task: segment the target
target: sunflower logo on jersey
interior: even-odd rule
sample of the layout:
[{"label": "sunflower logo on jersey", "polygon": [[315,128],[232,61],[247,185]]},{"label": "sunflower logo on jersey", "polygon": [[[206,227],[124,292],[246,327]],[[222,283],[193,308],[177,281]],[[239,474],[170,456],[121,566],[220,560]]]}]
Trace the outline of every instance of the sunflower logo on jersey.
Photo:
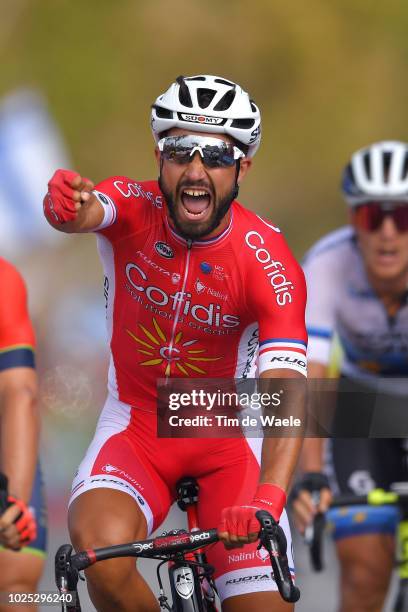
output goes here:
[{"label": "sunflower logo on jersey", "polygon": [[206,363],[220,360],[223,357],[205,357],[206,349],[200,347],[197,340],[183,340],[183,332],[179,330],[172,343],[167,337],[157,322],[154,317],[152,320],[154,330],[151,331],[139,322],[138,327],[142,333],[140,337],[127,328],[126,333],[138,344],[137,351],[147,357],[138,365],[147,366],[158,366],[163,365],[164,369],[164,375],[169,376],[173,373],[179,372],[186,376],[197,374],[205,375],[207,372],[204,368]]}]

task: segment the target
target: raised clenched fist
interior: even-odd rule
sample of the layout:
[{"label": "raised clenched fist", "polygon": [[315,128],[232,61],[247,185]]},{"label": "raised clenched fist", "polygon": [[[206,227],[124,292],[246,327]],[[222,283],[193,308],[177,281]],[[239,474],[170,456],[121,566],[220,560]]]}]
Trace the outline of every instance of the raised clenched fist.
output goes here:
[{"label": "raised clenched fist", "polygon": [[59,225],[76,219],[78,212],[81,207],[89,198],[94,185],[91,181],[75,172],[69,170],[59,169],[54,174],[48,184],[48,191],[43,201],[45,218],[53,225]]}]

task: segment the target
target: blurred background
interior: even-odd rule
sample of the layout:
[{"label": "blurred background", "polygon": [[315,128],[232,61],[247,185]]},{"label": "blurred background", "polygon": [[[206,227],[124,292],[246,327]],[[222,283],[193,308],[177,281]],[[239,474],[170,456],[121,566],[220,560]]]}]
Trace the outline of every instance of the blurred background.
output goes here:
[{"label": "blurred background", "polygon": [[[140,180],[156,177],[148,107],[179,74],[218,74],[240,83],[259,104],[263,118],[263,141],[251,173],[242,187],[239,200],[281,227],[298,258],[322,234],[346,222],[346,211],[338,190],[341,171],[352,151],[379,139],[408,140],[407,114],[408,4],[403,0],[370,3],[365,0],[310,0],[302,3],[232,0],[198,2],[194,0],[116,0],[15,0],[1,2],[0,43],[0,255],[11,260],[22,272],[29,288],[30,308],[37,333],[43,421],[42,458],[46,479],[51,531],[50,557],[67,537],[65,529],[66,504],[72,476],[90,440],[105,395],[106,357],[102,275],[93,236],[66,237],[49,228],[42,216],[42,200],[48,180],[57,167],[70,167],[95,180],[119,173]],[[318,578],[307,574],[303,561],[298,569],[305,596],[297,609],[327,612],[336,608],[334,571]],[[52,588],[52,566],[50,562],[42,587]]]}]

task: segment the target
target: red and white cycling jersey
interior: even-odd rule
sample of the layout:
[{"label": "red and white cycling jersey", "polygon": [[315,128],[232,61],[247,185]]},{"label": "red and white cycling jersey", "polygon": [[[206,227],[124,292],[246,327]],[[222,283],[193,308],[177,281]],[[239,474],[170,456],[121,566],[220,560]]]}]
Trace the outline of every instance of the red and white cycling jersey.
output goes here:
[{"label": "red and white cycling jersey", "polygon": [[34,358],[35,338],[27,308],[27,294],[25,284],[20,274],[14,266],[4,259],[0,257],[0,280],[2,291],[2,299],[0,303],[0,372],[9,368],[22,367],[34,368]]},{"label": "red and white cycling jersey", "polygon": [[152,410],[156,405],[156,379],[164,377],[210,377],[234,378],[249,377],[269,369],[288,368],[306,374],[305,285],[303,273],[292,255],[279,229],[233,201],[230,225],[215,238],[190,242],[180,237],[169,224],[163,197],[156,181],[138,183],[118,175],[101,182],[94,191],[105,212],[104,220],[97,230],[99,252],[104,266],[106,307],[111,351],[109,378],[109,391],[115,398],[134,406]]}]

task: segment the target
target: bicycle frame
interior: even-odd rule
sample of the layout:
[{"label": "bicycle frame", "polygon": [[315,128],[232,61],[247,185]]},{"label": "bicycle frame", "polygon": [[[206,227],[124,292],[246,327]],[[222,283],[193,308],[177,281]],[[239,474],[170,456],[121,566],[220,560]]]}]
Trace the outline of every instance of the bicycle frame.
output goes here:
[{"label": "bicycle frame", "polygon": [[[169,578],[172,591],[174,612],[190,612],[200,611],[217,612],[215,601],[217,591],[212,576],[215,569],[208,565],[205,553],[201,547],[193,553],[186,553],[185,558],[196,563],[189,566],[185,563],[176,567],[169,566]],[[185,477],[176,484],[178,498],[177,503],[180,509],[187,513],[188,530],[193,533],[199,531],[197,510],[198,494],[199,489],[196,479],[192,477]],[[193,589],[190,599],[186,598],[186,591]],[[202,584],[205,578],[207,583],[207,588]],[[202,569],[206,567],[210,569],[206,572]]]}]

